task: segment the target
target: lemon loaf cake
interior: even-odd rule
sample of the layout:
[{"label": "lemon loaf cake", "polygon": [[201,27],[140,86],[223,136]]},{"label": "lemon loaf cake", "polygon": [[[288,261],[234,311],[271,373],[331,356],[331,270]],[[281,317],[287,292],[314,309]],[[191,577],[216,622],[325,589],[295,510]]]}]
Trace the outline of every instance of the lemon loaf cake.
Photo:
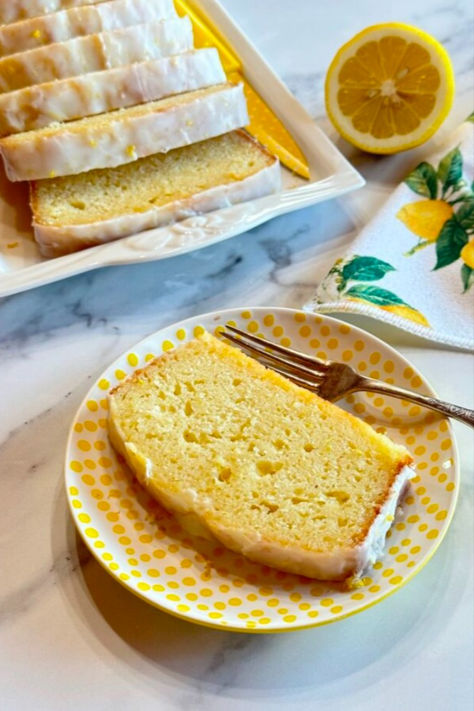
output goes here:
[{"label": "lemon loaf cake", "polygon": [[35,18],[31,18],[0,27],[0,56],[4,56],[81,36],[117,29],[133,25],[174,16],[175,12],[172,0],[109,0],[97,5],[86,5]]},{"label": "lemon loaf cake", "polygon": [[63,122],[157,100],[169,96],[199,89],[225,82],[226,78],[216,48],[207,48],[153,60],[135,63],[127,66],[92,73],[77,77],[41,84],[0,95],[0,137],[41,128],[56,122]]},{"label": "lemon loaf cake", "polygon": [[0,24],[6,24],[15,22],[26,18],[44,15],[56,12],[65,9],[104,2],[104,0],[2,0],[0,3]]},{"label": "lemon loaf cake", "polygon": [[206,212],[276,192],[280,187],[280,171],[278,161],[245,132],[236,131],[213,139],[174,150],[166,154],[157,154],[116,168],[94,171],[85,174],[31,183],[31,205],[36,239],[44,256],[56,256],[156,227],[200,213]]},{"label": "lemon loaf cake", "polygon": [[248,121],[247,108],[242,85],[222,84],[141,105],[62,124],[55,124],[39,130],[12,135],[0,140],[0,152],[3,158],[7,176],[11,181],[32,180],[75,174],[99,168],[115,167],[155,153],[163,152],[222,134],[246,125]]},{"label": "lemon loaf cake", "polygon": [[132,63],[176,54],[193,48],[193,32],[189,17],[165,19],[85,36],[10,55],[0,59],[0,92],[7,92],[46,82],[75,76]]},{"label": "lemon loaf cake", "polygon": [[188,531],[214,538],[253,561],[307,577],[336,580],[359,573],[381,554],[387,532],[412,471],[410,454],[360,420],[294,384],[207,333],[162,356],[118,386],[110,393],[109,430],[112,445],[124,456],[140,482],[161,504],[174,514]]}]

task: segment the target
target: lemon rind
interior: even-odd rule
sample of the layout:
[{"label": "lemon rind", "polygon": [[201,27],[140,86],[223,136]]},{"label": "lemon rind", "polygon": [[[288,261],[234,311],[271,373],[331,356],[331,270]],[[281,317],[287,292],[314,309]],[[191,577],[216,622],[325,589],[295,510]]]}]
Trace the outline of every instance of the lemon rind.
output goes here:
[{"label": "lemon rind", "polygon": [[[424,31],[405,23],[392,22],[371,25],[358,33],[340,47],[333,59],[327,72],[325,83],[325,101],[327,114],[336,129],[344,139],[354,146],[364,151],[375,154],[386,155],[401,152],[419,146],[431,138],[445,120],[451,109],[453,103],[455,91],[455,81],[454,72],[449,54],[440,42]],[[432,52],[439,60],[439,65],[444,71],[444,100],[436,116],[424,132],[419,135],[414,139],[403,141],[401,135],[398,143],[390,146],[382,145],[384,139],[373,139],[373,141],[363,141],[342,126],[331,107],[330,94],[330,84],[346,53],[363,39],[374,33],[388,30],[401,32],[416,36],[423,44],[430,48]]]}]

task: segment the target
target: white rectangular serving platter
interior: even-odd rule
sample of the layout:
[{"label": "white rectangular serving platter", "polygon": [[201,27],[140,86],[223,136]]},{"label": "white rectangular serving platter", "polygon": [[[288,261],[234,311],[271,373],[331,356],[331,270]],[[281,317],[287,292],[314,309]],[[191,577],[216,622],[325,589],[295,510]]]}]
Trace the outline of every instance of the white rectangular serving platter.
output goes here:
[{"label": "white rectangular serving platter", "polygon": [[27,184],[10,184],[0,168],[0,298],[100,267],[164,259],[207,246],[245,232],[276,216],[335,197],[364,185],[364,180],[341,154],[282,83],[221,6],[217,0],[195,0],[193,4],[203,11],[228,40],[240,58],[246,77],[264,100],[284,123],[308,159],[311,176],[309,181],[300,179],[282,167],[283,189],[280,193],[209,213],[192,217],[173,225],[150,230],[103,245],[65,256],[47,260],[41,257],[34,241],[31,227]]}]

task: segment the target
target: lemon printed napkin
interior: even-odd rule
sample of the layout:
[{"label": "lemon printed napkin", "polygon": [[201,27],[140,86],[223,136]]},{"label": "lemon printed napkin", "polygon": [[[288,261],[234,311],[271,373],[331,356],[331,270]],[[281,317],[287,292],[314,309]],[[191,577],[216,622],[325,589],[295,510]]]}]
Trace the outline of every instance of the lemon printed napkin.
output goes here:
[{"label": "lemon printed napkin", "polygon": [[474,114],[452,136],[448,146],[428,160],[420,163],[397,189],[378,214],[357,237],[349,253],[337,261],[320,285],[313,299],[303,308],[308,311],[361,314],[382,320],[423,337],[449,345],[474,350]]}]

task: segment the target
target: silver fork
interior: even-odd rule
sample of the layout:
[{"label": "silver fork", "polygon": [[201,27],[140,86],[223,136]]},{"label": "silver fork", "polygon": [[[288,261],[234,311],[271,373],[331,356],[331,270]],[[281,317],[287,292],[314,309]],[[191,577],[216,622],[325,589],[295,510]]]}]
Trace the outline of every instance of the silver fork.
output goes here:
[{"label": "silver fork", "polygon": [[255,335],[247,333],[226,323],[226,330],[221,335],[247,352],[264,365],[285,376],[294,383],[307,389],[330,401],[336,401],[350,393],[358,391],[372,392],[399,398],[409,401],[456,419],[474,427],[474,411],[463,407],[448,403],[373,379],[361,375],[348,365],[340,362],[322,360],[282,346]]}]

